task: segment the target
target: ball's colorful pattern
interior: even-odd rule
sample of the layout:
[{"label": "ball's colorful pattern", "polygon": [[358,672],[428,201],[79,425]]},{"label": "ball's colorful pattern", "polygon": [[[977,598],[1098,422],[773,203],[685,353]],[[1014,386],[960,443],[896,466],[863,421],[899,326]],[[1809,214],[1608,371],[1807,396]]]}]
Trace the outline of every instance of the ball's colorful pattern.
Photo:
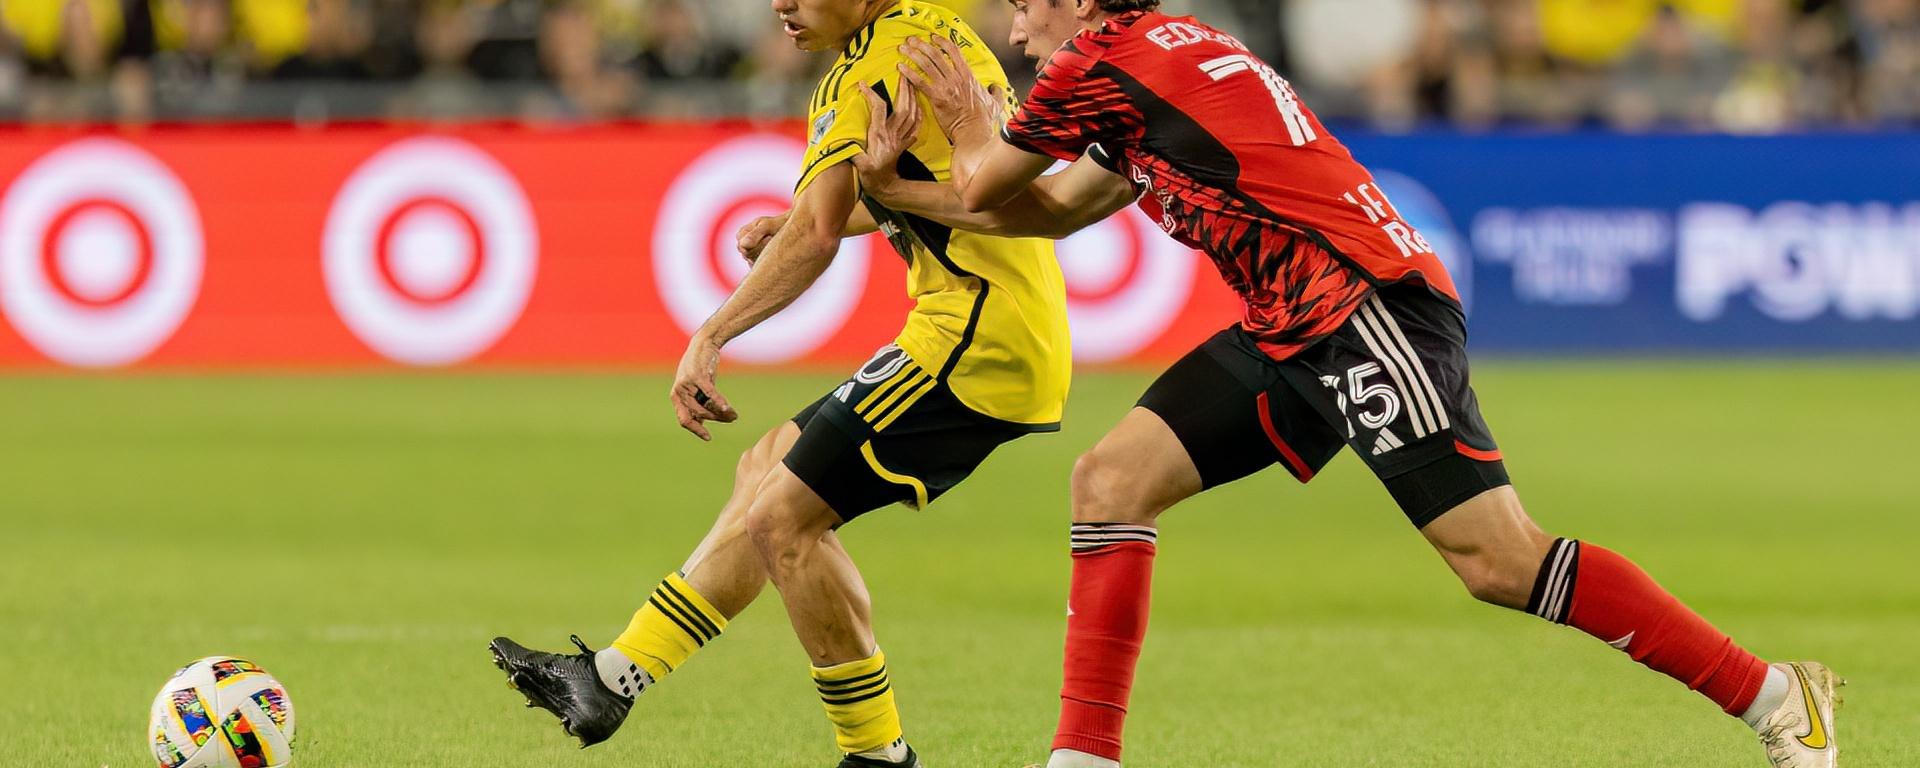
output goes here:
[{"label": "ball's colorful pattern", "polygon": [[248,661],[229,657],[208,657],[182,668],[166,683],[154,702],[149,732],[153,754],[160,768],[277,768],[291,764],[295,721],[294,710],[284,687],[261,667]]}]

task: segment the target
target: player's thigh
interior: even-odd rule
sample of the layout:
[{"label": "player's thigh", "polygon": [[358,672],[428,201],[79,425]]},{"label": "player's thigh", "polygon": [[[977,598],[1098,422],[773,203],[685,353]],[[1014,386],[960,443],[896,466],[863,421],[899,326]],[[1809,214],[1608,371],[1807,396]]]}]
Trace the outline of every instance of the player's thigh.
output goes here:
[{"label": "player's thigh", "polygon": [[1470,385],[1464,319],[1457,309],[1418,285],[1388,286],[1366,300],[1338,331],[1283,364],[1286,381],[1336,429],[1379,478],[1413,524],[1422,529],[1451,510],[1510,482],[1500,453]]},{"label": "player's thigh", "polygon": [[[1076,475],[1096,474],[1107,479],[1103,485],[1127,492],[1103,495],[1138,498],[1160,509],[1203,491],[1225,485],[1279,464],[1298,480],[1306,483],[1345,446],[1342,440],[1318,413],[1283,382],[1279,368],[1237,326],[1214,336],[1167,369],[1141,397],[1135,410],[1084,459]],[[1095,494],[1095,483],[1075,480],[1076,494]],[[1086,470],[1091,459],[1095,472]]]},{"label": "player's thigh", "polygon": [[[777,466],[801,434],[801,417],[797,415],[795,419],[782,422],[766,433],[752,446],[742,454],[736,467],[735,482],[735,494],[748,493],[754,490],[772,469]],[[801,412],[805,417],[817,404]]]},{"label": "player's thigh", "polygon": [[894,348],[888,348],[821,403],[782,462],[788,471],[817,494],[845,523],[871,511],[897,504],[923,508],[967,479],[997,447],[1034,430],[982,416],[963,405],[941,379]]}]

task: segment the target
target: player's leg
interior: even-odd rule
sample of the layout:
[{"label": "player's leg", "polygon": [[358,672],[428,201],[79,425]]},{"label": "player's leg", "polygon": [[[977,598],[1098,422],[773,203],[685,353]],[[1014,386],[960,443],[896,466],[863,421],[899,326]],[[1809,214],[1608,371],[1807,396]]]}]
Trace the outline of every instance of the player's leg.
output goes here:
[{"label": "player's leg", "polygon": [[800,436],[798,423],[809,420],[817,405],[772,430],[741,455],[736,465],[732,492],[712,528],[681,570],[666,575],[611,645],[595,653],[580,643],[581,653],[563,655],[530,650],[504,637],[490,644],[496,661],[533,705],[540,706],[560,718],[564,729],[588,746],[607,739],[622,725],[635,697],[664,678],[723,632],[728,622],[755,599],[767,581],[759,555],[745,534],[745,520],[756,488]]},{"label": "player's leg", "polygon": [[[1336,417],[1349,425],[1353,446],[1380,476],[1393,497],[1476,598],[1581,629],[1645,665],[1679,681],[1765,732],[1767,716],[1780,710],[1790,691],[1806,688],[1815,700],[1831,690],[1831,676],[1821,667],[1768,666],[1667,592],[1630,560],[1594,544],[1553,537],[1540,529],[1522,508],[1468,381],[1464,326],[1458,313],[1418,288],[1398,288],[1369,299],[1344,329],[1300,362],[1314,375],[1289,377],[1299,388],[1316,379],[1335,394]],[[1818,722],[1820,752],[1771,747],[1782,765],[1831,765],[1830,706],[1816,704],[1812,718],[1800,707],[1801,723]]]},{"label": "player's leg", "polygon": [[747,533],[748,512],[762,483],[801,436],[800,424],[809,421],[817,405],[775,428],[742,455],[736,466],[732,493],[709,532],[679,570],[665,575],[611,646],[596,653],[596,666],[605,684],[630,698],[663,679],[723,633],[731,620],[758,598],[768,580],[759,555]]},{"label": "player's leg", "polygon": [[1072,477],[1073,523],[1070,534],[1073,562],[1060,717],[1049,768],[1111,767],[1119,764],[1127,706],[1150,611],[1151,578],[1157,546],[1159,516],[1182,500],[1279,463],[1304,482],[1342,448],[1339,438],[1296,400],[1272,401],[1269,390],[1278,376],[1235,328],[1216,336],[1168,369],[1112,431],[1076,462]]},{"label": "player's leg", "polygon": [[1151,410],[1137,406],[1091,450],[1076,460],[1072,476],[1071,577],[1060,712],[1050,767],[1118,765],[1128,701],[1149,618],[1152,574],[1157,548],[1157,518],[1162,512],[1203,489],[1199,473],[1166,422]]},{"label": "player's leg", "polygon": [[1552,622],[1572,626],[1629,655],[1633,660],[1685,684],[1759,731],[1778,765],[1821,766],[1833,763],[1832,713],[1838,682],[1824,666],[1812,663],[1767,665],[1664,589],[1631,560],[1593,543],[1548,536],[1530,520],[1511,485],[1489,491],[1443,514],[1422,530],[1474,596],[1489,603],[1528,612]]},{"label": "player's leg", "polygon": [[848,756],[843,765],[912,765],[883,652],[877,646],[871,624],[871,601],[864,581],[849,555],[835,541],[833,532],[843,520],[824,500],[783,465],[775,469],[763,483],[748,517],[748,530],[774,585],[779,591],[797,637],[810,658],[812,677],[836,734],[837,747]]},{"label": "player's leg", "polygon": [[1024,428],[992,421],[966,408],[933,372],[921,367],[897,348],[889,347],[834,393],[756,492],[746,526],[812,664],[811,673],[845,756],[841,766],[914,766],[918,759],[904,738],[884,657],[873,637],[866,586],[833,531],[868,512],[901,503],[923,507],[966,479],[997,446],[1028,432]]}]

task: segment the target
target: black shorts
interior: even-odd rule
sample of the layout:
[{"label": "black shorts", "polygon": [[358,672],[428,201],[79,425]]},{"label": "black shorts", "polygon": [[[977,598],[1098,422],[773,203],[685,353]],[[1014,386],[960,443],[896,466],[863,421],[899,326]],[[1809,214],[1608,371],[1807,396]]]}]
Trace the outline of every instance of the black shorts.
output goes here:
[{"label": "black shorts", "polygon": [[882,348],[855,376],[793,417],[803,432],[784,459],[784,464],[821,497],[844,522],[896,502],[922,508],[963,481],[1000,445],[1027,434],[1054,429],[1016,424],[986,417],[962,404],[936,373],[922,368],[897,346]]},{"label": "black shorts", "polygon": [[1414,525],[1423,526],[1464,501],[1510,481],[1469,383],[1464,317],[1454,305],[1418,285],[1381,288],[1334,334],[1282,362],[1270,359],[1239,326],[1217,334],[1166,371],[1138,402],[1170,425],[1196,465],[1206,489],[1226,484],[1279,463],[1304,484],[1346,446],[1350,446],[1382,481]]}]

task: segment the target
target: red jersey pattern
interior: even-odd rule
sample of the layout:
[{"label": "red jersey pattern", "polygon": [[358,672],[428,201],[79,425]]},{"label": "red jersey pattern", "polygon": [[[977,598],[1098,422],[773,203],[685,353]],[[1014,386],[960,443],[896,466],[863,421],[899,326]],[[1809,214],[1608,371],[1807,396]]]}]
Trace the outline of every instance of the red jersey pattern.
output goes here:
[{"label": "red jersey pattern", "polygon": [[1288,83],[1237,40],[1190,17],[1170,17],[1157,12],[1131,12],[1072,39],[1049,59],[1029,96],[1005,129],[1004,138],[1016,147],[1070,161],[1088,152],[1143,191],[1139,205],[1176,239],[1207,254],[1245,304],[1242,324],[1272,358],[1285,359],[1337,330],[1376,286],[1416,280],[1458,303],[1452,281],[1426,241],[1400,219],[1370,175],[1299,100]]}]

